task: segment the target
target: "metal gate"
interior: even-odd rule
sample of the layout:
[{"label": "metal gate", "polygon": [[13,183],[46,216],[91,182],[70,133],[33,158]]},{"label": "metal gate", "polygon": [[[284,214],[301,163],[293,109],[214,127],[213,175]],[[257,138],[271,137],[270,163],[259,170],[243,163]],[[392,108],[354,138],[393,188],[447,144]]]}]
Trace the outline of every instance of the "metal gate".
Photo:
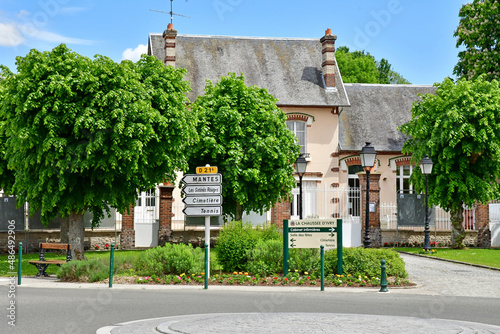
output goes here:
[{"label": "metal gate", "polygon": [[157,198],[156,189],[154,188],[145,192],[141,192],[138,197],[134,211],[135,247],[156,247],[158,244],[158,235],[159,223],[156,218],[156,208]]}]

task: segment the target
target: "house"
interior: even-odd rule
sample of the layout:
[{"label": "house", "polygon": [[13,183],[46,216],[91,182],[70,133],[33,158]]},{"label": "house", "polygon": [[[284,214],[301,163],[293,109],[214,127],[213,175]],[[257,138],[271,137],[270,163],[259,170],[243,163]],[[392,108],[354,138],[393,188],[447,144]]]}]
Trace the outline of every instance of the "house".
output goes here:
[{"label": "house", "polygon": [[[308,153],[307,171],[303,178],[303,217],[343,218],[345,224],[353,224],[353,228],[360,230],[364,216],[364,206],[366,175],[360,166],[359,152],[366,142],[371,142],[377,151],[377,162],[371,174],[370,201],[374,203],[375,214],[370,214],[370,235],[375,245],[392,242],[401,237],[404,241],[422,238],[422,227],[398,230],[396,222],[397,201],[401,194],[414,194],[409,178],[413,169],[409,157],[401,153],[405,137],[398,131],[398,127],[411,119],[411,104],[419,98],[418,94],[434,93],[435,87],[428,85],[396,85],[344,84],[335,59],[335,43],[337,38],[329,28],[321,38],[267,38],[220,36],[186,35],[178,34],[170,23],[164,34],[150,33],[148,44],[148,54],[156,57],[168,65],[187,69],[186,80],[190,82],[192,90],[188,97],[192,102],[202,93],[207,80],[215,81],[231,72],[245,75],[246,84],[265,88],[278,99],[277,105],[286,113],[288,128],[296,134],[303,153]],[[262,219],[280,225],[284,219],[297,218],[298,206],[297,193],[295,189],[293,199],[278,204]],[[474,210],[474,219],[479,223],[472,236],[477,239],[478,229],[481,240],[487,238],[487,208],[481,208],[481,212]],[[172,191],[173,207],[181,203],[179,190],[175,187]],[[179,210],[175,211],[168,229],[172,228]],[[449,238],[449,231],[435,241]]]},{"label": "house", "polygon": [[[149,34],[148,52],[168,65],[187,69],[185,80],[190,81],[192,90],[187,97],[193,102],[202,93],[208,79],[214,82],[231,72],[238,74],[243,73],[247,84],[265,88],[278,99],[277,105],[286,113],[288,128],[296,134],[302,153],[308,153],[308,167],[303,179],[303,217],[342,218],[349,241],[348,246],[360,246],[366,203],[366,174],[361,166],[359,152],[366,142],[370,142],[377,150],[377,160],[370,174],[369,204],[370,210],[370,237],[374,246],[404,241],[411,242],[423,240],[423,221],[398,213],[398,202],[408,199],[419,202],[409,180],[414,167],[410,162],[410,157],[401,153],[405,137],[398,131],[398,127],[411,119],[411,106],[420,94],[435,93],[435,87],[423,85],[344,84],[335,57],[336,37],[329,28],[321,38],[269,38],[187,35],[179,34],[170,23],[164,34],[154,33]],[[161,184],[156,188],[142,194],[129,214],[117,215],[121,219],[120,244],[121,248],[150,247],[167,242],[202,241],[203,229],[184,225],[183,209],[179,186],[169,184]],[[479,205],[467,211],[468,241],[490,247],[489,205]],[[269,221],[280,226],[284,219],[298,218],[298,188],[288,202],[277,203],[264,217],[254,214],[246,218],[258,223]],[[450,238],[449,219],[436,209],[431,240],[444,243]]]}]

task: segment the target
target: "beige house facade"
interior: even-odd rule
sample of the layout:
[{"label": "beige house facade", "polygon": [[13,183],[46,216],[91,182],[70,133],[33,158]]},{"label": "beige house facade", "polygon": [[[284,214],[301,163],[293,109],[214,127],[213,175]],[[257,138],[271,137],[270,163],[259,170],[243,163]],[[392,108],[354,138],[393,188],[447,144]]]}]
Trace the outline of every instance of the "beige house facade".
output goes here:
[{"label": "beige house facade", "polygon": [[[308,165],[303,180],[303,198],[302,205],[304,218],[342,218],[349,235],[348,246],[361,246],[365,219],[366,175],[361,166],[359,155],[361,148],[369,141],[379,153],[370,178],[370,237],[374,246],[398,242],[420,242],[423,238],[423,226],[399,226],[401,222],[397,209],[398,198],[414,194],[409,178],[415,166],[411,165],[410,158],[401,152],[406,137],[397,128],[411,119],[411,106],[421,95],[435,92],[435,87],[428,85],[400,85],[344,84],[335,57],[336,36],[328,28],[320,38],[257,38],[249,37],[188,35],[178,34],[171,24],[162,34],[149,34],[148,54],[156,57],[168,65],[187,69],[185,80],[190,82],[192,90],[188,97],[192,102],[202,93],[208,79],[214,82],[229,73],[244,74],[247,85],[255,85],[266,89],[279,100],[277,105],[285,112],[289,129],[295,133],[302,152],[307,155]],[[177,185],[160,185],[156,191],[159,204],[165,192],[172,198],[170,222],[161,224],[161,207],[156,209],[156,219],[160,221],[158,231],[167,231],[158,240],[169,240],[180,230],[197,229],[185,226],[180,193]],[[246,218],[256,223],[266,222],[281,225],[284,219],[298,218],[298,187],[289,199],[277,204],[264,216],[252,215]],[[470,242],[475,243],[488,237],[488,232],[483,223],[470,229]],[[445,241],[449,236],[449,227],[438,227],[437,223],[434,227],[434,242]],[[125,236],[134,228],[124,223]],[[488,213],[475,214],[475,220]],[[124,216],[124,222],[133,220]]]}]

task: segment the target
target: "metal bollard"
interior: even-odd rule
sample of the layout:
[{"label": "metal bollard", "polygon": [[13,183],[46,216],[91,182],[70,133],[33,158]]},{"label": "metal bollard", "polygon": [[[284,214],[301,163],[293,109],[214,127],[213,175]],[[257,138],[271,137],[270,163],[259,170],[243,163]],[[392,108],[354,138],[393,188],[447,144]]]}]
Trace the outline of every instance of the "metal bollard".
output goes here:
[{"label": "metal bollard", "polygon": [[114,244],[111,244],[110,260],[110,264],[109,281],[109,288],[112,288],[113,275],[114,257]]},{"label": "metal bollard", "polygon": [[324,291],[324,257],[325,252],[324,251],[324,245],[321,245],[320,248],[321,267],[321,291]]},{"label": "metal bollard", "polygon": [[204,285],[204,289],[208,289],[208,276],[209,265],[208,244],[205,244],[205,266]]},{"label": "metal bollard", "polygon": [[380,288],[379,292],[388,292],[387,286],[388,286],[387,280],[386,267],[386,260],[382,259],[381,262],[381,281],[380,286],[381,284],[381,290]]},{"label": "metal bollard", "polygon": [[19,254],[18,263],[18,285],[21,285],[22,269],[22,242],[19,242],[19,247],[18,256]]}]

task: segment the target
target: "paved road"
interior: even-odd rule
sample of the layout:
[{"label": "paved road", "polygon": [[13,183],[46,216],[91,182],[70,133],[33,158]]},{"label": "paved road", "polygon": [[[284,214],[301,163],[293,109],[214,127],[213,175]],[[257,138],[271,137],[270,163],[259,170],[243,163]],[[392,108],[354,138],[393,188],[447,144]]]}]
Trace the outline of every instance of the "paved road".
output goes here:
[{"label": "paved road", "polygon": [[407,292],[409,293],[438,295],[457,296],[500,298],[500,271],[459,264],[440,260],[430,259],[412,255],[402,254],[401,255],[405,262],[407,271],[411,281],[418,284],[418,288]]},{"label": "paved road", "polygon": [[[422,328],[426,322],[434,324],[434,328],[451,325],[466,334],[470,328],[482,329],[484,333],[500,333],[500,328],[489,328],[485,325],[457,323],[458,320],[500,326],[500,298],[496,287],[500,287],[500,272],[412,257],[404,255],[411,279],[420,284],[414,289],[391,289],[389,293],[379,293],[378,289],[328,288],[322,293],[319,288],[265,287],[211,287],[205,291],[198,287],[144,286],[122,286],[115,284],[111,290],[106,285],[57,283],[52,280],[40,279],[23,279],[23,284],[16,289],[16,328],[10,328],[5,317],[0,317],[0,333],[95,333],[98,329],[126,322],[137,321],[123,326],[103,329],[100,333],[133,333],[132,328],[139,326],[144,330],[135,333],[158,333],[154,328],[168,321],[176,321],[170,325],[178,329],[187,324],[199,324],[211,323],[214,329],[222,322],[231,323],[235,326],[247,326],[252,320],[254,333],[269,332],[269,322],[274,326],[280,324],[288,331],[286,324],[294,323],[294,331],[308,332],[308,319],[320,325],[324,321],[326,333],[333,328],[328,325],[331,319],[343,317],[345,323],[357,324],[368,319],[365,315],[374,315],[373,322],[396,323]],[[7,311],[8,282],[0,280],[0,307]],[[204,315],[214,313],[218,315],[209,317],[210,321],[203,321]],[[453,324],[439,320],[428,322],[431,318],[452,320]],[[260,321],[265,330],[255,325],[256,319]],[[145,323],[141,320],[159,318]],[[354,326],[347,332],[356,333]],[[163,326],[163,332],[168,333],[168,327]],[[238,332],[238,328],[232,328],[233,332]],[[445,331],[453,334],[458,331]],[[398,317],[416,317],[411,319]],[[193,318],[186,318],[190,314]]]}]

